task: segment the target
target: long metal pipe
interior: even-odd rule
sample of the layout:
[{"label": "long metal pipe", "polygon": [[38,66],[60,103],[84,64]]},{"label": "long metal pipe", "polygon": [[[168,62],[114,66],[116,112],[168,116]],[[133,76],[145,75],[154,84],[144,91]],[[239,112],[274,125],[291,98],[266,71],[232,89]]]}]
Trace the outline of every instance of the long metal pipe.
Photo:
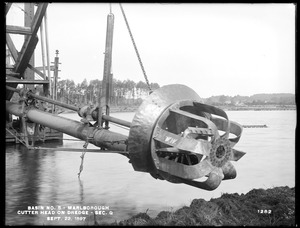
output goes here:
[{"label": "long metal pipe", "polygon": [[116,118],[109,115],[102,115],[102,117],[104,120],[112,122],[129,128],[131,127],[131,122],[126,121],[121,119]]},{"label": "long metal pipe", "polygon": [[[74,111],[79,112],[80,108],[79,107],[68,104],[63,103],[49,98],[43,96],[37,95],[31,92],[28,92],[29,96],[30,96],[37,99],[53,104],[69,109]],[[131,124],[132,123],[121,119],[106,115],[102,115],[102,117],[104,120],[112,122],[126,127],[130,128]],[[20,92],[21,91],[17,89],[12,87],[6,86],[6,89],[16,92]]]},{"label": "long metal pipe", "polygon": [[6,101],[6,111],[14,115],[21,117],[25,115],[31,121],[48,127],[64,133],[79,139],[87,141],[99,147],[117,151],[124,152],[127,150],[127,146],[125,142],[127,141],[127,136],[104,129],[94,128],[96,127],[90,127],[89,124],[84,124],[78,121],[73,120],[66,118],[50,113],[39,110],[33,107],[27,109],[25,113],[22,110],[22,106],[18,104],[8,101]]}]

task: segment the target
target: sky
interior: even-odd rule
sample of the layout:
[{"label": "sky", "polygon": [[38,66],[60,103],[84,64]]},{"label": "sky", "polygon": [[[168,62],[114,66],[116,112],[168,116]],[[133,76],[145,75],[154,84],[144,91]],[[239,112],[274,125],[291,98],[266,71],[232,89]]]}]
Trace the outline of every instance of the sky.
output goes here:
[{"label": "sky", "polygon": [[[149,80],[162,86],[170,84],[184,84],[197,92],[200,97],[205,98],[218,95],[236,96],[234,95],[249,96],[258,93],[295,93],[295,4],[239,4],[169,3],[165,4],[157,3],[122,3],[123,7]],[[47,11],[48,36],[49,40],[50,60],[54,63],[55,51],[59,49],[59,74],[60,80],[71,79],[76,83],[80,83],[86,78],[88,82],[95,79],[103,80],[103,72],[107,17],[110,12],[110,3],[49,3]],[[145,80],[132,44],[119,4],[111,3],[111,10],[115,17],[114,26],[112,62],[112,71],[115,79],[122,80],[130,79],[136,82]],[[23,3],[14,3],[7,16],[7,24],[23,26]],[[35,66],[42,66],[40,42],[35,49]],[[23,41],[23,35],[11,35],[19,52]]]}]

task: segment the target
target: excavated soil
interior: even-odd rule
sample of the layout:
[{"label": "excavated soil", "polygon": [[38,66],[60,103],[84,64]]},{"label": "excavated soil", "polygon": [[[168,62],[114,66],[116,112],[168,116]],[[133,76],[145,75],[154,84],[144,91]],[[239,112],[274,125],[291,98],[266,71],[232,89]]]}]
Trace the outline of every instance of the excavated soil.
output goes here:
[{"label": "excavated soil", "polygon": [[218,198],[214,198],[209,201],[201,199],[194,199],[189,207],[186,206],[181,208],[174,212],[164,211],[160,212],[155,218],[151,218],[147,213],[140,213],[126,220],[104,225],[123,226],[208,226],[294,226],[297,224],[295,220],[295,187],[291,188],[287,187],[276,187],[269,189],[254,189],[246,194],[224,194]]}]

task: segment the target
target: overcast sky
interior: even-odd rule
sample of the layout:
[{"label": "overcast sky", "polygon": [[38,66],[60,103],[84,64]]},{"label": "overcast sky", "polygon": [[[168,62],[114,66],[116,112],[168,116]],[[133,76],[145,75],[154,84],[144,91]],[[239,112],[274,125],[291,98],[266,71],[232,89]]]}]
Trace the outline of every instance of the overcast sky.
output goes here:
[{"label": "overcast sky", "polygon": [[[124,4],[123,6],[144,66],[150,82],[156,82],[161,86],[169,84],[184,84],[190,87],[198,93],[200,97],[205,98],[215,95],[241,95],[248,96],[257,93],[295,93],[295,5],[291,4],[162,4],[155,3],[147,4]],[[110,10],[109,3],[50,3],[47,9],[50,56],[53,63],[55,55],[55,50],[59,50],[59,57],[61,62],[59,75],[61,79],[71,79],[80,84],[85,77],[88,81],[98,79],[102,80],[103,72],[107,16]],[[112,68],[115,79],[124,80],[145,81],[120,9],[119,4],[111,4],[115,18],[113,44]],[[22,25],[18,15],[22,15],[23,3],[14,3],[7,16],[7,24]],[[36,66],[42,66],[40,42],[36,49]],[[14,40],[20,39],[20,35],[11,35]],[[16,45],[19,52],[21,46]]]}]

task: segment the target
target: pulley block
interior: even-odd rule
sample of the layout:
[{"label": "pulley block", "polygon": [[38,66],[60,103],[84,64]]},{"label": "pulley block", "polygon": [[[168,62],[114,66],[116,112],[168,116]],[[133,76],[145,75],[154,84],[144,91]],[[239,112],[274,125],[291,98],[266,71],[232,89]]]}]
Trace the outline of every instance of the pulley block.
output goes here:
[{"label": "pulley block", "polygon": [[149,172],[155,178],[157,178],[175,183],[183,183],[207,190],[215,190],[223,180],[236,178],[236,170],[230,161],[238,161],[245,153],[232,148],[239,141],[242,131],[242,126],[235,122],[229,120],[226,113],[222,109],[201,103],[201,99],[193,90],[186,86],[177,84],[175,85],[167,85],[156,90],[147,97],[137,111],[131,124],[128,141],[129,157],[135,171]]}]

